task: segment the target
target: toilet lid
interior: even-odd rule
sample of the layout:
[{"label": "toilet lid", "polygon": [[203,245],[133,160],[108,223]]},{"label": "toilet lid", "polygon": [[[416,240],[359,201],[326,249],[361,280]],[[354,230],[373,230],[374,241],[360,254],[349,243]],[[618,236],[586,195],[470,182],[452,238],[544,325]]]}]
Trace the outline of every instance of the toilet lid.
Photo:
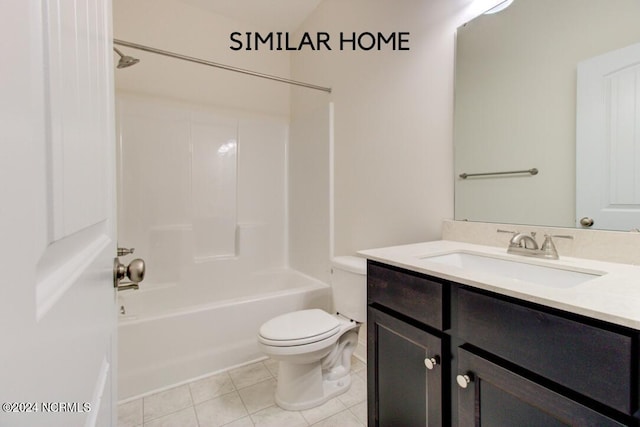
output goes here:
[{"label": "toilet lid", "polygon": [[338,319],[319,309],[311,309],[293,312],[278,316],[268,321],[262,325],[259,331],[259,335],[267,340],[279,342],[283,345],[299,345],[318,341],[329,337],[337,333],[340,327],[340,323]]}]

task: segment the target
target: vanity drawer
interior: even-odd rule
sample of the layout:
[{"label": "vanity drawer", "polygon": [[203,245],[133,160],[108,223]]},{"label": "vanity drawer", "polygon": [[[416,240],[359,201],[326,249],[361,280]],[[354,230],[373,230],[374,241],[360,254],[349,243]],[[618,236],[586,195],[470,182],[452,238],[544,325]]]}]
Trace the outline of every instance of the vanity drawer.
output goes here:
[{"label": "vanity drawer", "polygon": [[443,329],[443,285],[417,273],[382,265],[368,260],[367,267],[367,296],[368,304],[376,303],[412,318],[425,324],[441,330]]},{"label": "vanity drawer", "polygon": [[632,337],[594,326],[584,324],[574,320],[461,288],[458,294],[458,323],[459,335],[463,340],[510,362],[627,414],[631,414],[637,405],[632,399],[634,395],[632,381],[634,370]]}]

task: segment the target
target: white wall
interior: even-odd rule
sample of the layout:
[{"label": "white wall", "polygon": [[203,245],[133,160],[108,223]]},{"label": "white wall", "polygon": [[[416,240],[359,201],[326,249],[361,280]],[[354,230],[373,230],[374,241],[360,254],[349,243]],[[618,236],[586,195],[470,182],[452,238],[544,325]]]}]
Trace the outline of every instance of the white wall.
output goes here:
[{"label": "white wall", "polygon": [[[289,156],[289,262],[292,267],[327,283],[329,282],[330,232],[329,202],[330,198],[330,172],[329,168],[330,154],[329,146],[330,138],[330,108],[327,94],[317,94],[301,93],[301,98],[311,102],[305,109],[299,107],[293,112],[290,122]],[[305,91],[302,89],[294,89],[294,91]]]},{"label": "white wall", "polygon": [[[324,0],[298,31],[324,31],[337,36],[341,31],[410,32],[410,51],[379,51],[357,52],[335,50],[329,51],[302,51],[292,56],[292,78],[334,88],[331,95],[302,93],[299,89],[292,91],[292,111],[312,111],[330,100],[335,103],[335,249],[336,255],[349,254],[361,249],[436,239],[440,238],[442,220],[453,216],[453,171],[452,143],[454,34],[456,27],[490,2],[473,3],[469,0],[405,0],[398,2],[383,0]],[[321,194],[308,193],[299,196],[318,207],[320,213],[329,212],[328,200]],[[323,150],[314,145],[299,148],[299,156]],[[308,172],[292,170],[291,180],[309,179]],[[317,229],[308,244],[319,241],[324,229]],[[296,164],[293,145],[305,142],[292,140],[291,164]],[[297,250],[309,253],[314,252],[314,247],[301,245]],[[326,157],[318,157],[317,162],[327,162]]]}]

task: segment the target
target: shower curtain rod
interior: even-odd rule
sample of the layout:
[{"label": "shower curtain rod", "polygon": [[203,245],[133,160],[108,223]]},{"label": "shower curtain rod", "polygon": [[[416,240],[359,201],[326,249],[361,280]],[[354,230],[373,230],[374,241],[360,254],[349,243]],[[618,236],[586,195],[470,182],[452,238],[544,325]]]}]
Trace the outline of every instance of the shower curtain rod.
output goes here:
[{"label": "shower curtain rod", "polygon": [[289,79],[236,67],[231,66],[175,53],[138,44],[117,39],[113,39],[114,44],[153,53],[170,57],[196,63],[206,65],[231,71],[280,82],[299,86],[331,93],[332,89],[329,88]]}]

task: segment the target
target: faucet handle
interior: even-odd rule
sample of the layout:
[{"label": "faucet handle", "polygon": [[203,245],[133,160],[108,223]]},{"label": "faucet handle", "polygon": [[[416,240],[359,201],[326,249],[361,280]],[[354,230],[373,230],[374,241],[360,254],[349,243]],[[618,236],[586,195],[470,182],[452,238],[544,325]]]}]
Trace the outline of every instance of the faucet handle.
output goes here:
[{"label": "faucet handle", "polygon": [[498,234],[499,233],[503,233],[512,234],[509,244],[509,247],[511,247],[518,246],[514,244],[514,239],[520,234],[518,231],[514,231],[499,229],[497,229]]},{"label": "faucet handle", "polygon": [[573,239],[574,237],[570,235],[549,235],[545,234],[545,238],[549,237],[550,238],[560,238],[569,239]]},{"label": "faucet handle", "polygon": [[573,239],[573,236],[567,235],[553,235],[545,234],[545,239],[541,247],[541,251],[544,252],[544,257],[551,259],[559,259],[558,253],[552,238],[554,237],[559,238],[569,239]]}]

